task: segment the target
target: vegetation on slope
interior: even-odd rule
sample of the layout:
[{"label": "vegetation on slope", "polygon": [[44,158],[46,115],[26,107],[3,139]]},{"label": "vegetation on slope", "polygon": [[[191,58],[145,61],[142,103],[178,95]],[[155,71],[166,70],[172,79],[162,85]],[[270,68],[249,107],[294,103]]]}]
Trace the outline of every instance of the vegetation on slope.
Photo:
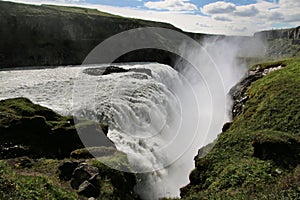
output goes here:
[{"label": "vegetation on slope", "polygon": [[68,191],[47,177],[42,175],[36,175],[38,176],[20,174],[15,172],[2,161],[0,161],[0,199],[17,199],[21,200],[34,199],[38,200],[51,199],[61,199],[72,200],[79,199],[75,192]]},{"label": "vegetation on slope", "polygon": [[[300,199],[300,104],[300,58],[288,59],[279,62],[285,64],[285,68],[272,72],[266,76],[254,82],[250,87],[247,92],[249,99],[244,106],[242,114],[235,119],[232,125],[227,131],[220,134],[212,151],[204,157],[195,157],[195,163],[196,167],[190,175],[190,184],[181,189],[181,195],[183,199]],[[275,62],[265,64],[262,66],[274,65]]]}]

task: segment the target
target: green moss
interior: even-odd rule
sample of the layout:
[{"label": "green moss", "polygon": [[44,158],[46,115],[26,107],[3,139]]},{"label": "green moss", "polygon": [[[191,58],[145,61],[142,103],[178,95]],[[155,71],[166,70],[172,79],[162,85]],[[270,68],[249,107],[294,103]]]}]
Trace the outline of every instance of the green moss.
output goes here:
[{"label": "green moss", "polygon": [[24,175],[18,174],[11,170],[7,165],[0,161],[0,199],[18,199],[22,200],[33,199],[41,200],[48,199],[65,199],[67,200],[78,199],[76,194],[63,189],[58,185],[55,184],[49,179],[45,176],[36,176]]},{"label": "green moss", "polygon": [[287,66],[283,69],[271,73],[267,76],[259,80],[252,84],[247,93],[248,93],[250,98],[245,107],[242,115],[237,119],[233,125],[233,129],[241,129],[256,130],[269,129],[297,134],[300,129],[300,87],[300,80],[299,76],[300,72],[300,59],[292,59],[284,61]]},{"label": "green moss", "polygon": [[[204,157],[196,158],[196,167],[190,175],[190,184],[180,190],[184,199],[281,199],[285,197],[288,199],[297,199],[299,196],[299,186],[300,179],[292,178],[298,171],[293,169],[299,169],[300,159],[300,147],[299,143],[300,135],[300,86],[300,58],[294,58],[271,63],[259,64],[262,69],[280,65],[286,65],[285,68],[273,72],[253,83],[248,90],[249,99],[246,104],[241,115],[236,118],[229,130],[219,136],[213,149]],[[290,184],[283,183],[290,181],[296,186]]]},{"label": "green moss", "polygon": [[32,103],[29,99],[20,97],[20,98],[9,99],[3,100],[0,101],[0,108],[1,114],[5,114],[7,113],[16,116],[29,116],[31,117],[37,115],[41,116],[45,116],[47,120],[59,120],[63,118],[52,110],[42,106]]},{"label": "green moss", "polygon": [[71,152],[71,157],[76,159],[85,158],[94,158],[94,156],[99,157],[97,158],[103,157],[112,156],[118,153],[116,149],[112,147],[88,147],[90,148],[86,148],[78,149],[76,150]]},{"label": "green moss", "polygon": [[138,199],[136,195],[134,195],[133,189],[136,184],[136,178],[134,174],[129,172],[127,156],[123,153],[119,152],[113,156],[105,157],[95,160],[91,160],[91,164],[95,166],[99,169],[99,177],[101,177],[99,184],[101,188],[100,191],[101,191],[100,198],[109,200],[110,199]]}]

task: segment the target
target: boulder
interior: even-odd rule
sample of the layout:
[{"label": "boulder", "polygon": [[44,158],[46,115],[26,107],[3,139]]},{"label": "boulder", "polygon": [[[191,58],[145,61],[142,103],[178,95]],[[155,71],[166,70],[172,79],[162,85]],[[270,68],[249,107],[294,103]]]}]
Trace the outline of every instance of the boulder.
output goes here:
[{"label": "boulder", "polygon": [[99,172],[98,168],[87,164],[88,163],[81,163],[74,171],[72,175],[71,183],[71,187],[74,189],[78,189],[81,184],[85,181],[94,180],[97,175],[98,177]]},{"label": "boulder", "polygon": [[99,188],[88,181],[84,181],[79,187],[78,192],[79,195],[82,195],[86,197],[95,197],[99,196],[100,192]]},{"label": "boulder", "polygon": [[58,168],[59,170],[59,176],[60,180],[68,181],[71,180],[72,176],[73,173],[76,168],[79,164],[78,162],[70,161],[66,161],[62,163],[61,163]]}]

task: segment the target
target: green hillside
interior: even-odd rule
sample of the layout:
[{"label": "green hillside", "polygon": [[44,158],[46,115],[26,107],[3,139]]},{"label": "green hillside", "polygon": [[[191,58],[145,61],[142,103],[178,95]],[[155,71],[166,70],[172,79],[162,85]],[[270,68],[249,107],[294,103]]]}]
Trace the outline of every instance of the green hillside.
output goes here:
[{"label": "green hillside", "polygon": [[182,199],[300,199],[300,104],[300,58],[294,58],[281,61],[256,65],[252,69],[259,67],[264,68],[279,66],[287,66],[282,69],[275,71],[252,83],[250,87],[247,91],[248,99],[243,109],[242,114],[236,117],[228,130],[220,134],[211,152],[203,158],[199,154],[195,160],[196,167],[190,175],[190,184],[181,189],[181,193]]}]

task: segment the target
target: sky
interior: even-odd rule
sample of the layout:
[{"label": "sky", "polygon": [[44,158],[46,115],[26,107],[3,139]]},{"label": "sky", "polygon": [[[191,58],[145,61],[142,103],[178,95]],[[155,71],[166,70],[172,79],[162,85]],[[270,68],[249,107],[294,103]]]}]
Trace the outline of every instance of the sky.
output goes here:
[{"label": "sky", "polygon": [[14,2],[19,2],[35,4],[52,4],[93,8],[110,13],[128,17],[137,18],[170,23],[179,28],[185,31],[203,33],[234,35],[251,35],[257,31],[274,29],[295,27],[300,25],[300,0],[228,0],[224,1],[202,0],[113,0],[8,0]]}]

